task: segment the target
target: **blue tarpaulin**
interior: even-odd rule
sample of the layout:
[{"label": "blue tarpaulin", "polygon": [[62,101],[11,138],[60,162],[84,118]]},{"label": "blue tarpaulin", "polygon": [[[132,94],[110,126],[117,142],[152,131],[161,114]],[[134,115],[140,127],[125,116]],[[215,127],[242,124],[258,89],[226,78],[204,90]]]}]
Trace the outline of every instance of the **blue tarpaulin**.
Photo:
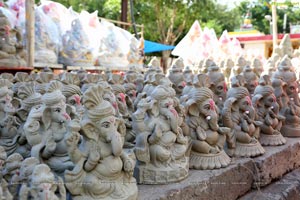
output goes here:
[{"label": "blue tarpaulin", "polygon": [[175,46],[167,45],[162,44],[146,40],[144,42],[144,53],[161,52],[159,51],[171,50],[175,48]]}]

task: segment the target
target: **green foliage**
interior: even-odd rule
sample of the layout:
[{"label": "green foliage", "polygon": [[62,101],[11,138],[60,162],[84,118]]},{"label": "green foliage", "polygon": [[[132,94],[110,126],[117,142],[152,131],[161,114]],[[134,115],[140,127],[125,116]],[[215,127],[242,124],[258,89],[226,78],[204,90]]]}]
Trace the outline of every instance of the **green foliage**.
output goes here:
[{"label": "green foliage", "polygon": [[[226,6],[221,5],[217,4],[212,0],[194,0],[160,1],[158,0],[150,2],[146,0],[141,0],[139,1],[135,1],[135,14],[137,23],[144,24],[145,26],[145,38],[166,43],[167,42],[162,40],[162,33],[167,31],[159,32],[161,28],[167,29],[171,22],[172,17],[173,9],[176,8],[176,13],[173,31],[177,38],[176,43],[186,34],[191,26],[195,20],[199,20],[201,27],[207,26],[210,28],[214,28],[219,37],[224,30],[232,31],[239,26],[241,21],[241,17],[240,13],[238,9],[228,10]],[[164,27],[159,26],[162,19],[163,20]],[[180,34],[179,36],[175,34]],[[159,40],[156,38],[160,38]]]},{"label": "green foliage", "polygon": [[182,32],[185,27],[187,12],[187,5],[182,1],[176,0],[178,1],[166,0],[154,0],[150,2],[146,0],[141,0],[139,1],[135,1],[134,8],[136,23],[140,24],[144,24],[145,30],[144,37],[151,40],[158,41],[166,44],[170,44],[174,43],[178,34]]},{"label": "green foliage", "polygon": [[[241,3],[238,7],[239,12],[242,13],[246,13],[249,9],[252,15],[252,23],[254,27],[255,28],[260,31],[266,34],[270,34],[270,25],[269,21],[264,17],[267,15],[272,15],[271,6],[271,1],[269,0],[259,0],[257,3],[251,6],[250,2],[249,1],[245,1]],[[283,27],[284,15],[286,12],[287,16],[286,32],[289,32],[290,28],[290,23],[295,24],[300,22],[300,9],[298,8],[294,8],[292,3],[289,1],[284,2],[286,3],[281,3],[276,6],[283,6],[283,5],[287,8],[277,8],[277,21],[278,33],[283,33]]]},{"label": "green foliage", "polygon": [[121,0],[108,0],[104,3],[103,7],[103,11],[102,16],[105,16],[105,18],[112,19],[116,19],[116,20],[120,18],[121,12]]}]

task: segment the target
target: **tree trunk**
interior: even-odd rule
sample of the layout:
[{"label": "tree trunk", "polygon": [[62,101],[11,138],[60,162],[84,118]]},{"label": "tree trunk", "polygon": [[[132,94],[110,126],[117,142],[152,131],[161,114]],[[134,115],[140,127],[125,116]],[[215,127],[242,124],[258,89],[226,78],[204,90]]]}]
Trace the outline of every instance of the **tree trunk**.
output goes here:
[{"label": "tree trunk", "polygon": [[169,66],[168,60],[170,56],[171,52],[172,51],[162,51],[162,65],[163,73],[166,74],[167,72],[167,70]]}]

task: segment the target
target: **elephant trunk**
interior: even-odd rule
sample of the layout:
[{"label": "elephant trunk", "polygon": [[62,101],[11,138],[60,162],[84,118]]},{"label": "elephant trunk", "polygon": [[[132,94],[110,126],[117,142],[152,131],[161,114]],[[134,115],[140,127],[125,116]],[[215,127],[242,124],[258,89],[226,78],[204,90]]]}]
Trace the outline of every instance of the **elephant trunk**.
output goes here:
[{"label": "elephant trunk", "polygon": [[209,112],[211,113],[207,116],[206,117],[207,122],[208,120],[208,124],[211,130],[213,131],[217,131],[219,129],[218,122],[218,116],[216,112],[214,110],[213,112]]},{"label": "elephant trunk", "polygon": [[299,98],[298,93],[293,94],[293,97],[291,97],[295,99],[294,100],[296,106],[300,106],[300,102]]},{"label": "elephant trunk", "polygon": [[115,156],[121,156],[123,145],[123,141],[121,135],[116,131],[114,131],[114,132],[107,136],[107,142],[110,142],[112,146],[112,154]]},{"label": "elephant trunk", "polygon": [[124,104],[123,100],[120,102],[118,102],[118,107],[119,111],[122,116],[128,116],[129,115],[127,107],[126,102]]},{"label": "elephant trunk", "polygon": [[63,113],[63,116],[67,122],[68,121],[71,120],[70,115],[69,117],[68,113]]},{"label": "elephant trunk", "polygon": [[170,121],[171,130],[175,133],[177,134],[178,132],[178,114],[174,107],[172,106],[167,107],[169,108],[160,108],[160,112],[163,116],[167,117]]}]

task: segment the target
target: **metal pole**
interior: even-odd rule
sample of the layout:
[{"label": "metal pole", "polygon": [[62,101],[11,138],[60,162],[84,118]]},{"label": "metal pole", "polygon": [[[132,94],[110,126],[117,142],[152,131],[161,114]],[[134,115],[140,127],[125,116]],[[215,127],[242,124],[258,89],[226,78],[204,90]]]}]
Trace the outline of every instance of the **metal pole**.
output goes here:
[{"label": "metal pole", "polygon": [[130,10],[131,18],[132,22],[135,35],[136,38],[139,39],[139,37],[137,33],[135,20],[134,15],[133,4],[133,0],[130,0]]},{"label": "metal pole", "polygon": [[[122,0],[121,5],[121,21],[123,22],[127,22],[127,18],[128,6],[128,0]],[[127,26],[123,25],[122,24],[122,28],[127,29]]]},{"label": "metal pole", "polygon": [[273,27],[272,25],[273,31],[273,51],[274,49],[277,45],[277,20],[276,5],[276,0],[273,0],[272,5],[272,19]]},{"label": "metal pole", "polygon": [[286,29],[287,19],[287,15],[285,12],[284,17],[283,28],[283,32],[286,33]]},{"label": "metal pole", "polygon": [[34,54],[35,36],[35,19],[34,4],[34,0],[26,0],[25,4],[26,8],[26,30],[27,48],[27,67],[34,67]]}]

